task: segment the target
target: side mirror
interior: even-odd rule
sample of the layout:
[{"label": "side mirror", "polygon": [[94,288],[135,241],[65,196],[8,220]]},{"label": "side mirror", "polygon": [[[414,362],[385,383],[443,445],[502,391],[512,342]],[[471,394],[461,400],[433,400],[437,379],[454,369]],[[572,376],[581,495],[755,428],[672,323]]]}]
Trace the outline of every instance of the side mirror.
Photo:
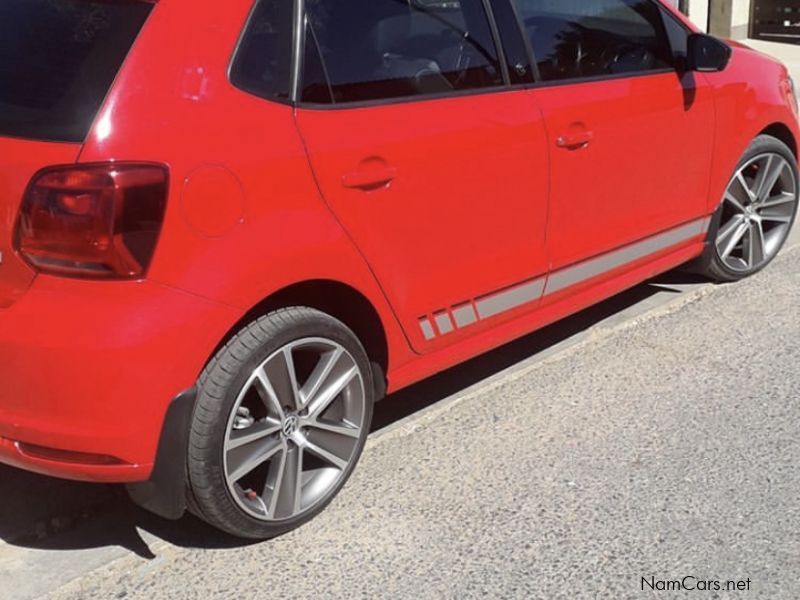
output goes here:
[{"label": "side mirror", "polygon": [[716,38],[708,35],[695,33],[689,36],[688,41],[688,50],[687,57],[689,70],[703,72],[716,72],[723,71],[727,66],[732,54],[732,50],[727,44]]}]

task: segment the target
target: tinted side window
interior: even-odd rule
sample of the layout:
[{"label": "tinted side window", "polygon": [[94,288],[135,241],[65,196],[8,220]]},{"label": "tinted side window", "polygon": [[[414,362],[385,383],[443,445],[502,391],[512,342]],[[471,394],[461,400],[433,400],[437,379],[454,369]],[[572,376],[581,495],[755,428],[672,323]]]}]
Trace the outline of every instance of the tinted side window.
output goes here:
[{"label": "tinted side window", "polygon": [[541,76],[545,81],[643,72],[673,67],[672,55],[659,8],[651,0],[517,0],[519,11],[532,45]]},{"label": "tinted side window", "polygon": [[[306,57],[317,51],[322,63],[313,66],[313,77],[305,67],[302,94],[303,101],[318,101],[326,95],[323,90],[326,86],[335,103],[399,98],[427,94],[437,94],[503,85],[503,80],[497,54],[482,0],[315,0],[305,0],[307,18],[311,34],[306,36]],[[319,81],[320,73],[327,78],[327,86]],[[308,44],[314,44],[316,48],[309,49]]]},{"label": "tinted side window", "polygon": [[71,142],[83,141],[118,72],[150,12],[152,5],[142,2],[63,0],[1,0],[0,5],[0,135],[32,139]]},{"label": "tinted side window", "polygon": [[290,97],[293,35],[293,2],[286,0],[259,0],[249,20],[231,69],[230,80],[236,87],[265,98],[281,101],[288,101]]}]

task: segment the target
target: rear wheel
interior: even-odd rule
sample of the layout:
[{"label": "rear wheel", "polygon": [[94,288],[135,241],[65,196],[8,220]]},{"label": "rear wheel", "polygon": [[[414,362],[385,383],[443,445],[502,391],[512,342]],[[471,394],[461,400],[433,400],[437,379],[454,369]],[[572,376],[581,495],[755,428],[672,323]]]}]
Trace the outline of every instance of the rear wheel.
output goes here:
[{"label": "rear wheel", "polygon": [[754,274],[764,268],[773,260],[785,243],[796,217],[798,206],[798,176],[797,161],[789,148],[779,140],[769,136],[759,136],[750,146],[738,166],[727,188],[722,202],[714,218],[710,233],[710,241],[703,262],[705,274],[719,281],[727,282],[739,280]]},{"label": "rear wheel", "polygon": [[198,400],[190,433],[189,476],[196,513],[211,524],[237,536],[258,539],[270,538],[296,528],[320,513],[344,486],[360,456],[370,428],[375,390],[368,358],[360,342],[344,324],[326,314],[307,308],[292,308],[275,312],[248,325],[216,356],[200,378]]}]

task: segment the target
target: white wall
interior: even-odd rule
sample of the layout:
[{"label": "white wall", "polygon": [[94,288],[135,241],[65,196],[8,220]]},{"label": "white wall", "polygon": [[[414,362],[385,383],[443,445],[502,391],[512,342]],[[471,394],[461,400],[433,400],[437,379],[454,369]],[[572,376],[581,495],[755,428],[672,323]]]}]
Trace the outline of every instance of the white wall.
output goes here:
[{"label": "white wall", "polygon": [[709,0],[689,0],[689,17],[701,30],[705,32],[707,31],[709,12]]},{"label": "white wall", "polygon": [[[728,35],[735,39],[744,39],[748,37],[749,33],[749,25],[752,0],[713,0],[716,2],[725,2],[719,8],[724,11],[726,24],[730,18],[730,33],[725,32],[724,35]],[[709,21],[709,10],[710,0],[689,0],[689,16],[700,28],[706,31]]]},{"label": "white wall", "polygon": [[732,26],[731,37],[735,39],[746,39],[749,35],[749,24],[750,18],[751,0],[733,0],[732,13]]}]

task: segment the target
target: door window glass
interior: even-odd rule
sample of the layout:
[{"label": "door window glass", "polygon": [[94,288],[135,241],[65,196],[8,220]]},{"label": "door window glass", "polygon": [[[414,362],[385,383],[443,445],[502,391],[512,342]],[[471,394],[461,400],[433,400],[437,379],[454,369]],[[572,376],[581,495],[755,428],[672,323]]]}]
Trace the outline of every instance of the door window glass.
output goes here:
[{"label": "door window glass", "polygon": [[[389,99],[431,94],[441,94],[503,85],[503,81],[497,53],[485,11],[481,0],[306,0],[305,4],[307,13],[306,58],[316,53],[322,64],[305,65],[301,97],[306,102],[318,102],[329,94],[334,103]],[[320,74],[328,78],[325,85],[320,80]]]},{"label": "door window glass", "polygon": [[541,77],[546,81],[637,73],[673,67],[672,56],[660,10],[652,0],[517,0],[519,12],[531,42]]}]

